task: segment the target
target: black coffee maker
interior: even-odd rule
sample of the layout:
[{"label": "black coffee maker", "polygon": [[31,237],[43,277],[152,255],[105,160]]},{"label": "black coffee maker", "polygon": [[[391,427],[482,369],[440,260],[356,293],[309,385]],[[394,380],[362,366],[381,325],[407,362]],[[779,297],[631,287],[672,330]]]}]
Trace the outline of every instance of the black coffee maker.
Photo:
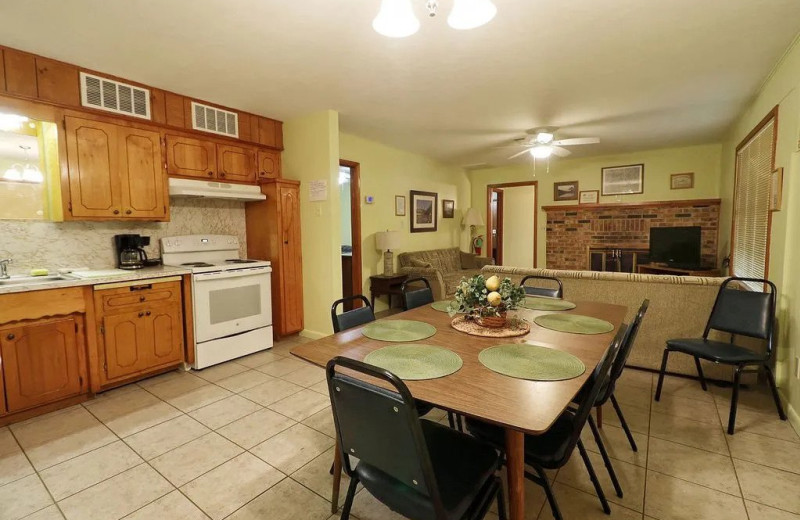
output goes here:
[{"label": "black coffee maker", "polygon": [[148,263],[147,254],[142,247],[150,245],[150,237],[136,234],[123,234],[114,236],[119,268],[133,270],[142,268]]}]

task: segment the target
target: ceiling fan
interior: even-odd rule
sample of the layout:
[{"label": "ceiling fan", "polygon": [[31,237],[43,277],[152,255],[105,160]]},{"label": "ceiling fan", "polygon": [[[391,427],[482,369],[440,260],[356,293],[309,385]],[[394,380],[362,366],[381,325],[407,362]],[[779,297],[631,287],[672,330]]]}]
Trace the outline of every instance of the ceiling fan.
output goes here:
[{"label": "ceiling fan", "polygon": [[509,157],[510,160],[526,153],[528,153],[538,159],[545,159],[553,155],[560,157],[564,157],[568,156],[572,153],[564,147],[599,143],[600,139],[596,137],[588,137],[570,138],[558,140],[555,139],[556,128],[539,128],[528,131],[526,137],[515,139],[515,144],[511,146],[524,146],[523,150]]}]

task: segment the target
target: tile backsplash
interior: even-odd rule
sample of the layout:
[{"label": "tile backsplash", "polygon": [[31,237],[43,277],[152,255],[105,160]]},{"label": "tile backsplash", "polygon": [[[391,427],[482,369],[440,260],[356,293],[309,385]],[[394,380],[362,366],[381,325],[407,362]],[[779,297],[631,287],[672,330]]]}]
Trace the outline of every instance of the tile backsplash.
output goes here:
[{"label": "tile backsplash", "polygon": [[171,222],[51,222],[0,220],[0,258],[13,258],[13,263],[9,265],[9,273],[14,274],[27,273],[30,269],[43,267],[52,270],[71,267],[86,267],[97,269],[116,267],[116,262],[113,238],[116,234],[135,233],[151,237],[151,244],[146,250],[149,258],[160,257],[160,237],[193,234],[228,234],[238,236],[240,241],[240,255],[246,255],[245,216],[245,203],[240,201],[201,199],[173,198],[170,203]]}]

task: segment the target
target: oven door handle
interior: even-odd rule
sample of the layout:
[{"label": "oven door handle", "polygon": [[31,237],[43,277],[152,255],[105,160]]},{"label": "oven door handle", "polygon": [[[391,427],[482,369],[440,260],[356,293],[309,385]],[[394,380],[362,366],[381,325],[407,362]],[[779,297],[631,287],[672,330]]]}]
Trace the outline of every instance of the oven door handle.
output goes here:
[{"label": "oven door handle", "polygon": [[211,273],[199,273],[192,276],[196,281],[225,279],[263,275],[268,275],[272,271],[268,268],[253,268],[249,269],[237,270]]}]

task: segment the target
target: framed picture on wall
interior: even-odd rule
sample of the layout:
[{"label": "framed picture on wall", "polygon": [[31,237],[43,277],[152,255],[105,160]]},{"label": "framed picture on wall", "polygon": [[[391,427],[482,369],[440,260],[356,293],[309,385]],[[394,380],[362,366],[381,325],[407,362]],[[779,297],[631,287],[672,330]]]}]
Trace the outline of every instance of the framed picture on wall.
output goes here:
[{"label": "framed picture on wall", "polygon": [[579,194],[578,185],[578,181],[570,181],[568,182],[562,182],[554,183],[554,201],[565,201],[578,200]]},{"label": "framed picture on wall", "polygon": [[681,173],[671,174],[670,179],[670,190],[683,189],[690,189],[694,187],[694,172],[687,172],[685,173]]},{"label": "framed picture on wall", "polygon": [[443,211],[443,218],[454,218],[454,207],[455,205],[454,200],[443,199],[443,203],[442,207]]},{"label": "framed picture on wall", "polygon": [[599,200],[599,190],[589,190],[587,191],[580,191],[579,198],[579,204],[597,204]]},{"label": "framed picture on wall", "polygon": [[398,194],[395,198],[395,216],[406,216],[406,197]]},{"label": "framed picture on wall", "polygon": [[414,233],[419,232],[432,232],[437,231],[438,223],[438,193],[417,191],[412,190],[410,193],[411,213],[410,224],[410,232]]},{"label": "framed picture on wall", "polygon": [[605,196],[614,195],[618,195],[639,194],[643,193],[643,182],[644,164],[629,165],[601,168],[601,195]]}]

